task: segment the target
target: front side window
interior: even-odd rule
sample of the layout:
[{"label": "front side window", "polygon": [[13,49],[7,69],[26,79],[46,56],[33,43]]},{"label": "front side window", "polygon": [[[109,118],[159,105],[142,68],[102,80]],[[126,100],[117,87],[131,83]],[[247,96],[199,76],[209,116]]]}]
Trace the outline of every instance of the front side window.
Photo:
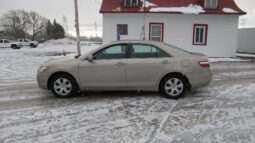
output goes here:
[{"label": "front side window", "polygon": [[118,24],[117,27],[117,32],[119,32],[119,35],[128,35],[128,25],[126,24]]},{"label": "front side window", "polygon": [[4,43],[11,43],[7,40],[4,40]]},{"label": "front side window", "polygon": [[196,24],[194,25],[193,38],[193,45],[207,45],[207,37],[208,29],[208,25],[204,24]]},{"label": "front side window", "polygon": [[134,58],[155,58],[170,57],[167,53],[151,45],[135,44],[133,44],[131,48],[131,56],[129,57]]},{"label": "front side window", "polygon": [[24,42],[30,42],[28,40],[24,40]]},{"label": "front side window", "polygon": [[208,9],[217,9],[218,4],[218,0],[205,0],[205,2],[204,7]]},{"label": "front side window", "polygon": [[127,7],[137,7],[138,5],[138,0],[124,0],[124,6]]},{"label": "front side window", "polygon": [[123,44],[121,45],[117,45],[111,46],[102,50],[101,50],[98,52],[94,54],[93,55],[93,59],[97,60],[104,59],[122,59],[126,58],[126,53],[127,45]]}]

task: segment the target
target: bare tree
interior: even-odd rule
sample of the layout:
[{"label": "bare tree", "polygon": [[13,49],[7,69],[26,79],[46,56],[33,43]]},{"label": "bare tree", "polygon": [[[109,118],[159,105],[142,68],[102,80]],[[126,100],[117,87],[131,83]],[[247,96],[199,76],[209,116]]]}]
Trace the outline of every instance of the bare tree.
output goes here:
[{"label": "bare tree", "polygon": [[23,10],[10,10],[2,16],[1,20],[1,24],[9,33],[13,33],[13,35],[12,36],[16,37],[14,38],[19,38],[24,36],[25,34],[25,32],[28,22],[29,24],[28,17],[27,13]]},{"label": "bare tree", "polygon": [[32,11],[28,13],[29,17],[29,24],[30,30],[32,34],[32,40],[34,40],[34,39],[38,33],[45,31],[45,27],[46,29],[48,19],[47,19],[36,12]]}]

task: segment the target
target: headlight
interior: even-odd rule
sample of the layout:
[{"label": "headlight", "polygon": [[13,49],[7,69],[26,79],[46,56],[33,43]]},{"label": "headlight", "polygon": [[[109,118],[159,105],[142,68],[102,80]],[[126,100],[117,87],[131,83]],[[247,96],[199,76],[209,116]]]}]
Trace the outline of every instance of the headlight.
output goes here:
[{"label": "headlight", "polygon": [[38,71],[39,72],[43,72],[48,71],[49,68],[44,66],[42,67],[40,67]]}]

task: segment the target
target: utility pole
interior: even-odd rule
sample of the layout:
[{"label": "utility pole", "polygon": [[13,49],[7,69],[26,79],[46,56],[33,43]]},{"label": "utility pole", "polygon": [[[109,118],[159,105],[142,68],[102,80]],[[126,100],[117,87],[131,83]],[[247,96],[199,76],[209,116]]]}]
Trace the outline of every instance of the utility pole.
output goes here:
[{"label": "utility pole", "polygon": [[97,23],[95,21],[95,39],[97,42]]},{"label": "utility pole", "polygon": [[75,24],[76,30],[77,44],[77,48],[78,56],[82,55],[81,54],[80,43],[80,37],[79,22],[78,7],[78,5],[77,0],[74,0],[75,6]]}]

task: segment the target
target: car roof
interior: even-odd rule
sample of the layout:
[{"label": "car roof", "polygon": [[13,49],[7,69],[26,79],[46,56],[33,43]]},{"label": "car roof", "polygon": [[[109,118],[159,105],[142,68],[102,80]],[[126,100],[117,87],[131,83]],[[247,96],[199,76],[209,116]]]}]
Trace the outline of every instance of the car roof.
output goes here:
[{"label": "car roof", "polygon": [[154,41],[142,40],[121,40],[119,41],[112,41],[111,44],[115,44],[128,43],[134,43],[149,44],[158,44],[163,42]]}]

